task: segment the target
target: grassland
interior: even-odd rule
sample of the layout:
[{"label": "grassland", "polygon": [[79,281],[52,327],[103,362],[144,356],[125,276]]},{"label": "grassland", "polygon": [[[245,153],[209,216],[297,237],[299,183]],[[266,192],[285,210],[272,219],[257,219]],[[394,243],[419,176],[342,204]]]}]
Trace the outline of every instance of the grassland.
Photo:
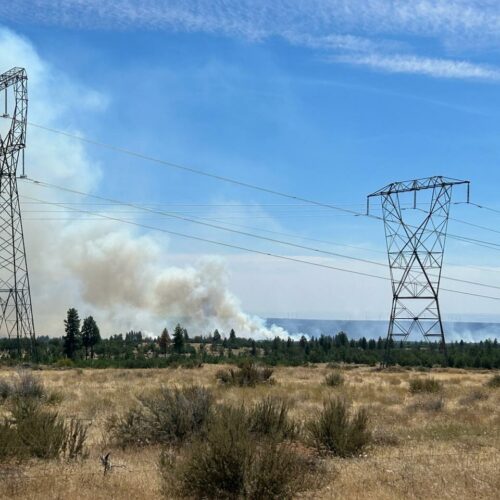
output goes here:
[{"label": "grassland", "polygon": [[[300,494],[298,498],[339,499],[465,498],[486,499],[500,498],[500,389],[486,386],[492,371],[468,371],[456,369],[436,369],[423,373],[408,370],[382,371],[366,367],[349,367],[342,369],[343,383],[333,386],[326,384],[324,378],[334,370],[325,365],[276,369],[273,376],[275,384],[252,387],[226,387],[217,382],[216,375],[221,366],[207,365],[197,369],[101,370],[74,369],[36,371],[48,391],[57,394],[59,414],[91,422],[88,444],[88,457],[77,462],[51,461],[43,460],[0,465],[0,498],[19,499],[137,499],[162,498],[158,461],[160,449],[154,446],[121,450],[110,446],[105,428],[107,419],[114,414],[121,414],[135,404],[136,398],[162,386],[202,385],[212,389],[218,402],[249,405],[270,394],[290,401],[292,417],[304,422],[330,397],[340,395],[352,401],[353,407],[367,407],[374,439],[370,446],[354,459],[322,458],[324,474],[316,489]],[[410,380],[431,378],[440,382],[429,391],[410,388]],[[113,469],[104,477],[99,456],[110,451]],[[12,378],[16,370],[0,370],[0,380]]]}]

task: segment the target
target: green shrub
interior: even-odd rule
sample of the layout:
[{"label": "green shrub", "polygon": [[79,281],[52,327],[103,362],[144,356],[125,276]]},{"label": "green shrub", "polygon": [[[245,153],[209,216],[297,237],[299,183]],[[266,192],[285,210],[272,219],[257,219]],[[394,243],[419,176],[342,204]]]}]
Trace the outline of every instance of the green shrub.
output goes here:
[{"label": "green shrub", "polygon": [[41,380],[28,371],[21,371],[14,380],[12,386],[12,390],[11,397],[18,399],[32,398],[35,399],[43,399],[47,395],[43,384]]},{"label": "green shrub", "polygon": [[494,388],[499,388],[500,386],[500,374],[496,374],[486,383],[487,387]]},{"label": "green shrub", "polygon": [[256,439],[248,428],[246,410],[242,407],[234,408],[223,406],[217,409],[210,422],[206,435],[193,441],[176,460],[170,453],[163,453],[160,462],[160,472],[163,479],[164,491],[166,498],[179,497],[217,499],[282,499],[290,498],[305,487],[305,477],[310,466],[290,445],[267,439]]},{"label": "green shrub", "polygon": [[442,383],[435,379],[430,377],[431,378],[414,378],[409,381],[409,389],[412,394],[425,393],[439,393],[442,389]]},{"label": "green shrub", "polygon": [[267,397],[254,405],[249,411],[247,417],[249,431],[262,436],[269,436],[275,439],[282,439],[293,438],[297,433],[297,427],[295,423],[291,421],[288,415],[289,407],[286,401],[278,398]]},{"label": "green shrub", "polygon": [[71,359],[67,358],[61,358],[56,361],[55,366],[59,368],[71,368],[75,366],[74,362]]},{"label": "green shrub", "polygon": [[411,412],[420,411],[437,412],[441,411],[444,407],[445,402],[442,396],[434,397],[430,396],[430,397],[421,396],[408,406],[407,410]]},{"label": "green shrub", "polygon": [[330,387],[336,387],[340,386],[344,384],[344,377],[340,372],[336,371],[330,373],[325,377],[324,381],[325,385],[329,386]]},{"label": "green shrub", "polygon": [[66,436],[64,421],[57,413],[42,409],[39,404],[33,401],[28,401],[18,400],[15,404],[12,413],[15,423],[15,429],[26,455],[32,457],[49,459],[56,458],[62,453]]},{"label": "green shrub", "polygon": [[62,457],[73,459],[85,455],[84,445],[86,440],[88,427],[75,420],[71,420],[69,424],[55,412],[47,410],[37,401],[32,398],[16,398],[13,403],[10,416],[0,423],[0,459],[14,458],[18,460],[28,458],[52,459]]},{"label": "green shrub", "polygon": [[248,386],[253,387],[258,384],[273,383],[273,379],[271,377],[273,373],[273,369],[266,367],[259,367],[250,361],[241,364],[239,368],[235,369],[231,368],[226,370],[219,370],[216,375],[216,377],[223,385],[236,385],[242,387]]},{"label": "green shrub", "polygon": [[207,389],[200,386],[192,386],[180,389],[163,388],[153,395],[140,397],[138,406],[130,410],[121,417],[112,416],[108,421],[107,429],[111,437],[111,441],[122,447],[133,445],[143,446],[150,444],[180,444],[203,430],[210,414],[213,403],[212,393]]},{"label": "green shrub", "polygon": [[348,403],[340,398],[336,398],[325,402],[322,410],[317,413],[310,421],[306,423],[306,431],[311,442],[316,449],[321,453],[325,453],[343,457],[347,457],[352,456],[361,451],[371,440],[371,433],[368,428],[368,415],[365,409],[361,409],[356,412],[352,412]]},{"label": "green shrub", "polygon": [[245,473],[245,490],[244,497],[250,499],[291,499],[299,492],[307,489],[309,480],[308,475],[315,470],[315,464],[310,462],[289,444],[272,441],[266,441],[255,447],[254,452],[247,466]]}]

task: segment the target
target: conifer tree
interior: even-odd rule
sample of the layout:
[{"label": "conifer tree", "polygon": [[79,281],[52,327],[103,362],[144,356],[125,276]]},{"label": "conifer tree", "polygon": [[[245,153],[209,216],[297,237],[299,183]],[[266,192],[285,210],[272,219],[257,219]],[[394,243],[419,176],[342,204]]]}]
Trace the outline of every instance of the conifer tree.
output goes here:
[{"label": "conifer tree", "polygon": [[80,321],[79,317],[78,312],[75,308],[70,308],[67,313],[67,318],[64,322],[65,328],[65,335],[63,338],[63,351],[66,356],[70,359],[74,359],[78,348],[80,343]]},{"label": "conifer tree", "polygon": [[177,324],[174,331],[173,340],[173,346],[174,352],[178,353],[179,354],[183,352],[184,350],[184,329],[179,325],[181,324]]},{"label": "conifer tree", "polygon": [[94,347],[97,343],[101,341],[100,332],[98,327],[95,321],[92,316],[90,316],[84,319],[81,331],[81,337],[82,343],[85,349],[85,359],[88,359],[89,348],[91,355],[92,360],[94,356]]},{"label": "conifer tree", "polygon": [[162,354],[166,354],[167,352],[168,347],[170,343],[170,336],[169,336],[167,328],[164,328],[160,337],[159,343],[161,352]]}]

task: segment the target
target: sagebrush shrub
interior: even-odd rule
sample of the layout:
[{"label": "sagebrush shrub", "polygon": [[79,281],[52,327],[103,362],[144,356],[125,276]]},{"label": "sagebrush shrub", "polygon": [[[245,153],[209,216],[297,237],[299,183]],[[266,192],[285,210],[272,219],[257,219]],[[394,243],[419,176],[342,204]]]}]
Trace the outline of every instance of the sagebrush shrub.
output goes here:
[{"label": "sagebrush shrub", "polygon": [[41,380],[28,371],[21,371],[14,380],[12,386],[12,397],[22,399],[27,398],[42,399],[47,395],[43,384]]},{"label": "sagebrush shrub", "polygon": [[271,377],[273,373],[273,369],[266,367],[258,367],[252,362],[244,362],[236,369],[231,368],[226,370],[219,370],[216,375],[216,377],[223,385],[236,385],[242,387],[246,386],[253,387],[258,384],[273,383],[273,379]]},{"label": "sagebrush shrub", "polygon": [[76,420],[70,420],[69,423],[56,412],[47,409],[38,401],[30,397],[17,398],[12,402],[11,414],[0,423],[0,459],[14,458],[19,460],[29,458],[52,459],[62,457],[73,459],[86,455],[84,447],[87,435],[88,426]]},{"label": "sagebrush shrub", "polygon": [[371,433],[368,427],[369,420],[367,411],[362,408],[355,412],[351,410],[350,406],[344,399],[336,398],[325,402],[321,411],[317,412],[317,414],[306,423],[306,431],[311,442],[319,452],[344,457],[352,456],[360,452],[371,440]]},{"label": "sagebrush shrub", "polygon": [[205,426],[211,411],[213,403],[213,394],[207,389],[200,386],[192,386],[184,388],[163,388],[151,395],[139,397],[138,405],[120,417],[113,416],[108,420],[107,429],[110,434],[112,442],[123,447],[134,445],[144,446],[150,444],[180,444],[189,438],[202,431]]},{"label": "sagebrush shrub", "polygon": [[410,412],[416,411],[439,412],[444,408],[445,402],[442,396],[435,397],[431,396],[421,396],[411,403],[407,408]]},{"label": "sagebrush shrub", "polygon": [[486,384],[488,387],[493,388],[499,388],[500,386],[500,374],[494,374]]},{"label": "sagebrush shrub", "polygon": [[459,400],[459,403],[464,406],[468,406],[476,402],[486,400],[490,397],[487,391],[477,388],[473,389],[466,395]]},{"label": "sagebrush shrub", "polygon": [[254,405],[248,412],[247,416],[248,428],[250,432],[264,436],[269,436],[275,439],[284,439],[293,438],[297,433],[297,426],[289,417],[289,406],[287,402],[278,398],[267,397]]},{"label": "sagebrush shrub", "polygon": [[336,387],[340,386],[344,384],[344,376],[339,372],[337,370],[326,375],[324,381],[325,385],[326,385],[330,387]]},{"label": "sagebrush shrub", "polygon": [[412,394],[423,393],[436,393],[442,391],[442,383],[435,379],[431,377],[427,378],[414,378],[409,381],[409,389]]},{"label": "sagebrush shrub", "polygon": [[304,479],[310,466],[303,457],[288,444],[272,439],[260,437],[249,430],[247,411],[242,407],[220,406],[212,416],[205,436],[194,439],[177,459],[167,452],[163,453],[159,463],[166,497],[180,497],[218,499],[282,499],[290,498],[306,486]]}]

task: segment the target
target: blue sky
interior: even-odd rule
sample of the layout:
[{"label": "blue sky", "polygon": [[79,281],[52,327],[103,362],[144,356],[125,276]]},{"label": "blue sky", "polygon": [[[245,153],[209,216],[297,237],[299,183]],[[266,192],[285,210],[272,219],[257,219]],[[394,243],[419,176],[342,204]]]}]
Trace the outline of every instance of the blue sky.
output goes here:
[{"label": "blue sky", "polygon": [[[300,1],[296,0],[220,2],[178,0],[170,2],[98,1],[78,2],[20,2],[0,6],[0,24],[28,44],[49,73],[57,75],[50,84],[55,95],[60,81],[74,93],[63,111],[45,122],[43,113],[36,113],[36,122],[189,166],[320,201],[336,203],[363,211],[366,195],[392,181],[438,175],[472,180],[472,200],[499,209],[500,97],[500,5],[491,1]],[[196,216],[217,217],[219,221],[384,250],[383,227],[375,221],[347,216],[322,208],[275,206],[294,202],[177,171],[86,145],[84,159],[100,171],[87,187],[104,196],[150,203],[243,204],[239,207],[185,207]],[[169,263],[186,266],[194,256],[223,255],[229,269],[228,285],[250,312],[265,315],[384,317],[390,304],[381,301],[371,309],[370,288],[359,278],[330,275],[312,302],[287,294],[289,289],[318,287],[319,273],[290,265],[240,262],[244,254],[172,238],[168,239]],[[498,252],[450,240],[445,261],[453,266],[448,274],[493,283],[500,282],[500,272],[465,269],[466,265],[498,267]],[[175,221],[155,220],[155,225],[259,249],[312,258],[310,254]],[[453,206],[454,217],[496,228],[499,215],[471,207]],[[335,295],[346,279],[358,281],[349,292],[360,299],[362,305],[335,307],[331,304],[343,301]],[[450,232],[498,242],[498,234],[477,230],[451,220]],[[496,303],[473,299],[470,314],[496,314]],[[463,299],[447,301],[449,314],[466,314]],[[384,255],[346,248],[342,252],[383,261]],[[52,134],[38,131],[39,140],[53,140]],[[44,180],[42,175],[28,166],[30,176]],[[285,291],[281,300],[275,299],[277,289]],[[357,264],[346,262],[342,266],[357,269]],[[457,191],[457,201],[463,200],[463,192]],[[273,292],[254,292],[262,287]],[[138,238],[149,231],[137,231]]]}]

